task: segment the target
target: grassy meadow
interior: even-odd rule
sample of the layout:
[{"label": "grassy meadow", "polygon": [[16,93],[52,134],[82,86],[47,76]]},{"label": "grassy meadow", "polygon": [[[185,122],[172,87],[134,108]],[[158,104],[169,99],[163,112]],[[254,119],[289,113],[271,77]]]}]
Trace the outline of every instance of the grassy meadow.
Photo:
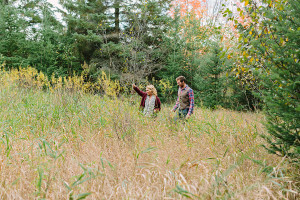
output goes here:
[{"label": "grassy meadow", "polygon": [[38,87],[33,87],[21,78],[2,71],[0,75],[0,185],[0,199],[160,199],[297,199],[297,189],[295,180],[290,177],[289,166],[284,158],[269,154],[261,145],[265,141],[258,135],[267,133],[262,123],[266,120],[262,113],[238,112],[220,109],[214,111],[197,107],[193,116],[187,124],[173,122],[174,113],[170,113],[171,105],[162,104],[162,110],[156,119],[143,117],[138,110],[140,99],[136,94],[131,97],[112,97],[62,89],[50,90],[43,90]]}]

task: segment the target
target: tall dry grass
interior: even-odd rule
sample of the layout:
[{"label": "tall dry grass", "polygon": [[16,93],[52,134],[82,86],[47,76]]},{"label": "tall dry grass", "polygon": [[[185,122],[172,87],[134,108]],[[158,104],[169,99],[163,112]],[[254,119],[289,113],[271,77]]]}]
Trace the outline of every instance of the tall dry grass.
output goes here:
[{"label": "tall dry grass", "polygon": [[195,113],[188,123],[175,123],[169,111],[171,107],[165,104],[156,119],[146,118],[138,112],[139,99],[136,95],[133,99],[123,97],[117,98],[88,94],[81,91],[55,89],[43,91],[41,88],[20,86],[20,77],[13,82],[8,72],[1,71],[0,76],[0,152],[0,199],[144,199],[294,199],[298,198],[297,183],[290,176],[290,168],[285,159],[267,153],[261,146],[264,141],[258,136],[266,132],[262,124],[265,119],[261,113],[246,113],[223,110],[212,111],[196,107]]}]

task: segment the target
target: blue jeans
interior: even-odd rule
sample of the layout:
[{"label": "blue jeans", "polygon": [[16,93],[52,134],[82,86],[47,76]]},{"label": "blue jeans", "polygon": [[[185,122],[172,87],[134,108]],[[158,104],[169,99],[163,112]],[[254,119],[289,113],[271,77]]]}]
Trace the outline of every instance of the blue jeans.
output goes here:
[{"label": "blue jeans", "polygon": [[183,120],[184,120],[187,114],[188,114],[189,108],[185,108],[187,109],[179,109],[178,112],[178,116],[176,116],[174,120],[177,121],[178,119]]}]

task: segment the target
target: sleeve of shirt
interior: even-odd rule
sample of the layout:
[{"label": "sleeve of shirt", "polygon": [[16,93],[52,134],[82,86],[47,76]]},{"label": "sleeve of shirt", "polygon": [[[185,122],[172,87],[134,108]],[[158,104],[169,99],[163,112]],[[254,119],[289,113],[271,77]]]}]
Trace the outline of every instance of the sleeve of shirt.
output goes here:
[{"label": "sleeve of shirt", "polygon": [[193,113],[194,107],[194,94],[192,89],[190,89],[189,93],[189,97],[190,105],[188,115],[191,115]]},{"label": "sleeve of shirt", "polygon": [[143,97],[143,96],[147,94],[148,93],[146,93],[142,91],[137,87],[134,87],[134,89],[139,95]]},{"label": "sleeve of shirt", "polygon": [[175,106],[173,108],[174,112],[178,107],[179,103],[179,97],[178,95],[177,100]]},{"label": "sleeve of shirt", "polygon": [[156,110],[160,111],[161,109],[161,102],[159,98],[157,97],[156,96],[155,109],[153,110]]}]

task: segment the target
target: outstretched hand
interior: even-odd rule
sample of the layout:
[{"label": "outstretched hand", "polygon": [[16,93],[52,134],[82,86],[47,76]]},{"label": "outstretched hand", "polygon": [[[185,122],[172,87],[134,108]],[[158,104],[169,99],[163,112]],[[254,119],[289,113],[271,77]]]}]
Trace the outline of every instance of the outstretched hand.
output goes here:
[{"label": "outstretched hand", "polygon": [[136,86],[135,84],[132,84],[132,85],[133,90]]}]

